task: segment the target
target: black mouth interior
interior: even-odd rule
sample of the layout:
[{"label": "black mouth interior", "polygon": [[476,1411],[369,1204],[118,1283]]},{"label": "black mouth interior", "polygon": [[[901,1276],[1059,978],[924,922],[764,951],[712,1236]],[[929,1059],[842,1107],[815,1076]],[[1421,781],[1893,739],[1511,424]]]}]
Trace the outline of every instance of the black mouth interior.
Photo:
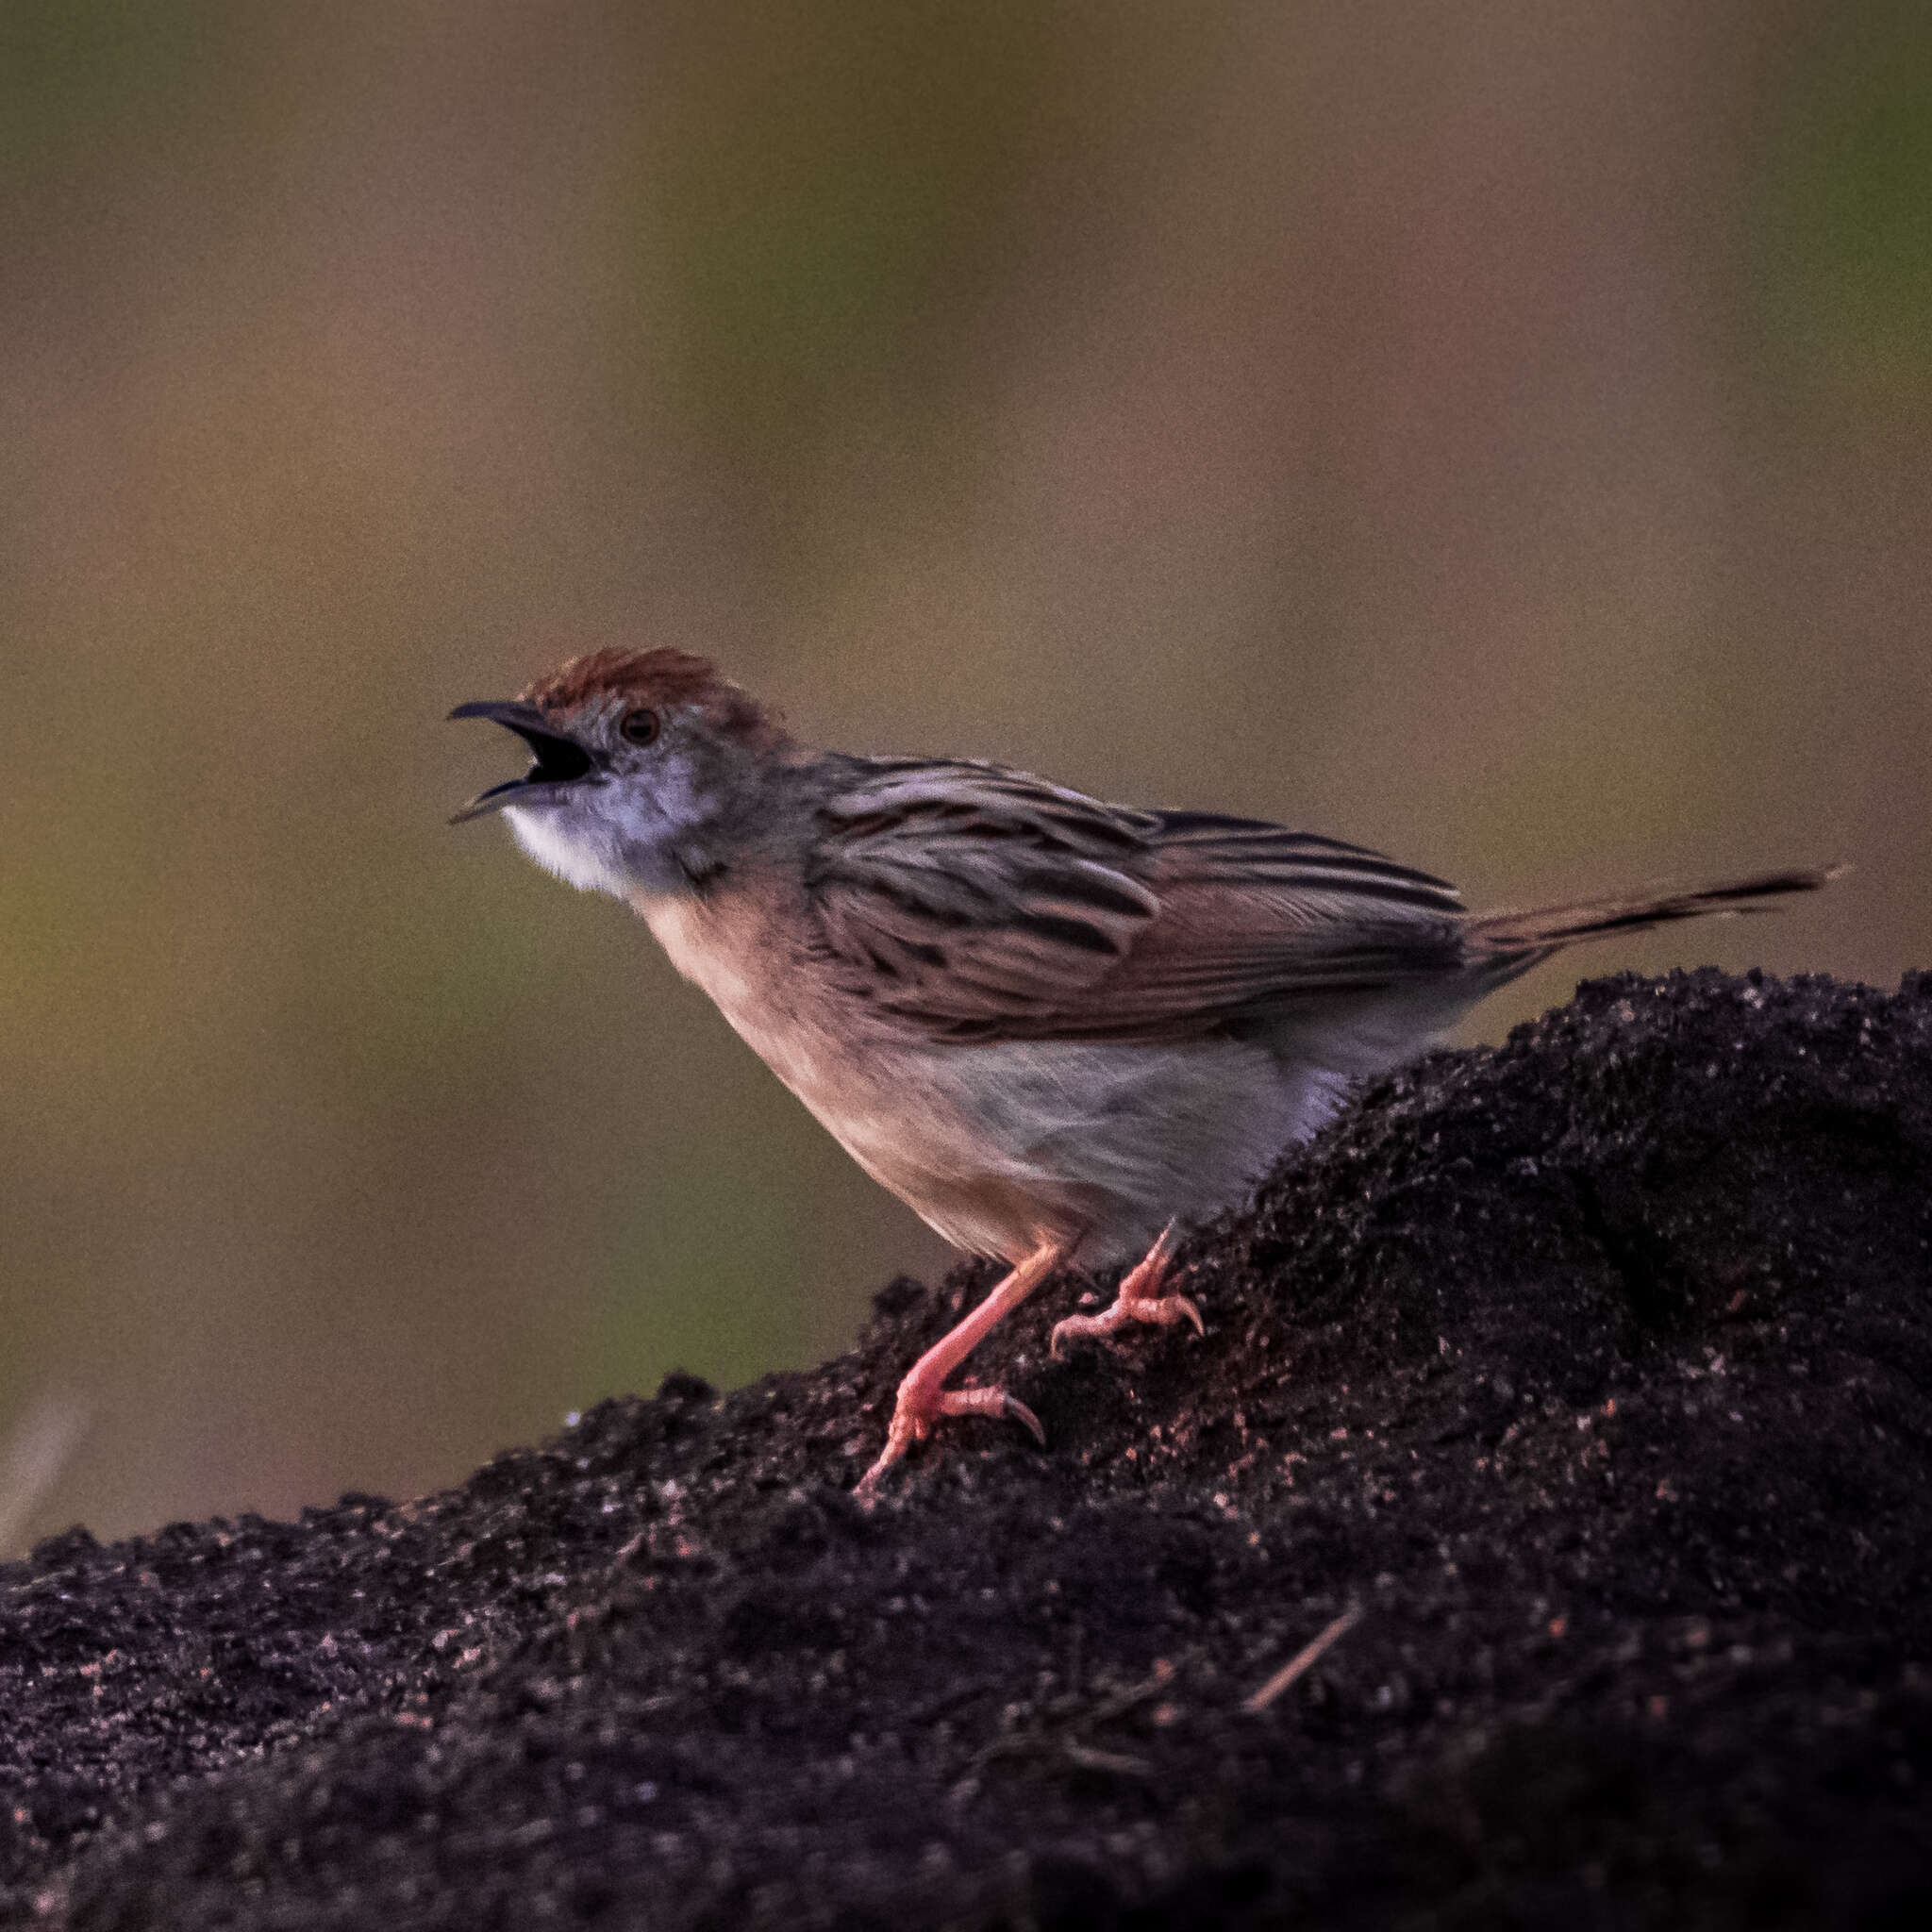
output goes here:
[{"label": "black mouth interior", "polygon": [[568,784],[587,776],[592,769],[592,760],[578,745],[568,740],[550,736],[528,726],[513,724],[510,728],[523,738],[531,751],[533,762],[521,782],[526,785]]}]

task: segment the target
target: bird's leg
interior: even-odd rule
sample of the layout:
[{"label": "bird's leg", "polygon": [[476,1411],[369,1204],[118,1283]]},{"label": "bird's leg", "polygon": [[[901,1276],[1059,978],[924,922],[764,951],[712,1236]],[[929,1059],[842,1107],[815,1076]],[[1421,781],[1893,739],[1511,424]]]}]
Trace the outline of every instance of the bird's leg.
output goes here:
[{"label": "bird's leg", "polygon": [[1050,1338],[1050,1352],[1058,1357],[1063,1337],[1108,1337],[1130,1323],[1166,1325],[1183,1320],[1191,1322],[1198,1333],[1205,1332],[1199,1310],[1192,1301],[1179,1294],[1162,1294],[1174,1243],[1174,1225],[1170,1222],[1141,1262],[1123,1278],[1114,1303],[1099,1315],[1072,1315],[1057,1324]]},{"label": "bird's leg", "polygon": [[1031,1410],[997,1387],[953,1391],[943,1389],[944,1381],[985,1335],[1058,1266],[1072,1247],[1070,1242],[1046,1242],[1025,1257],[982,1301],[918,1360],[900,1384],[886,1445],[854,1491],[863,1502],[872,1500],[882,1474],[904,1454],[909,1443],[924,1439],[940,1415],[1001,1414],[1022,1423],[1044,1445],[1044,1433]]}]

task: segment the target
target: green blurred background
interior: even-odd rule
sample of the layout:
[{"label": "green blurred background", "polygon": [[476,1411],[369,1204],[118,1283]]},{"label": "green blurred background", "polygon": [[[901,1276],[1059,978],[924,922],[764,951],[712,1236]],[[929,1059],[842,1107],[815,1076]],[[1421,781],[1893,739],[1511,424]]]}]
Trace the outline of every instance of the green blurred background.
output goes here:
[{"label": "green blurred background", "polygon": [[847,1162],[614,905],[571,893],[516,857],[500,825],[446,828],[450,808],[517,767],[512,746],[441,715],[598,642],[672,642],[715,655],[809,736],[855,748],[992,755],[1118,797],[1227,807],[1361,840],[1457,878],[1485,903],[1841,855],[1857,876],[1777,919],[1667,934],[1553,965],[1491,1003],[1466,1037],[1493,1039],[1594,971],[1713,961],[1892,980],[1932,958],[1924,743],[1932,718],[1932,8],[1834,0],[1446,6],[877,0],[263,7],[236,0],[8,0],[0,12],[0,1421],[91,1419],[12,1537],[425,1489],[677,1363],[728,1385],[839,1347],[884,1277],[943,1265],[940,1244]]}]

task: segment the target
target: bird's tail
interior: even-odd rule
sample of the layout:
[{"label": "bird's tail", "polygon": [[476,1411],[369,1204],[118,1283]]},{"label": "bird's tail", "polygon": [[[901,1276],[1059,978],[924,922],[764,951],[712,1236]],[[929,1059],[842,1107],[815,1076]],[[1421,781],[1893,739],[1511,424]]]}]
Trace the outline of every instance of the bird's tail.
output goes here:
[{"label": "bird's tail", "polygon": [[1840,864],[1813,869],[1792,869],[1686,890],[1664,890],[1562,904],[1522,911],[1499,911],[1472,918],[1465,928],[1471,963],[1490,990],[1512,979],[1571,944],[1609,935],[1641,930],[1693,918],[1733,915],[1768,909],[1762,902],[1791,894],[1818,890],[1847,869]]}]

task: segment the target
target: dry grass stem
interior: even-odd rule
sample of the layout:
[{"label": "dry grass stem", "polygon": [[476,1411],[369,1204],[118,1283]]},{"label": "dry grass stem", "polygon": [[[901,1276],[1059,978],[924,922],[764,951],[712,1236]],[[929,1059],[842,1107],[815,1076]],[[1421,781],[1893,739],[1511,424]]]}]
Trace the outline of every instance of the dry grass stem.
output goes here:
[{"label": "dry grass stem", "polygon": [[85,1409],[63,1397],[43,1394],[35,1400],[15,1425],[0,1453],[0,1560],[13,1553],[33,1513],[76,1451],[87,1431],[91,1417]]}]

